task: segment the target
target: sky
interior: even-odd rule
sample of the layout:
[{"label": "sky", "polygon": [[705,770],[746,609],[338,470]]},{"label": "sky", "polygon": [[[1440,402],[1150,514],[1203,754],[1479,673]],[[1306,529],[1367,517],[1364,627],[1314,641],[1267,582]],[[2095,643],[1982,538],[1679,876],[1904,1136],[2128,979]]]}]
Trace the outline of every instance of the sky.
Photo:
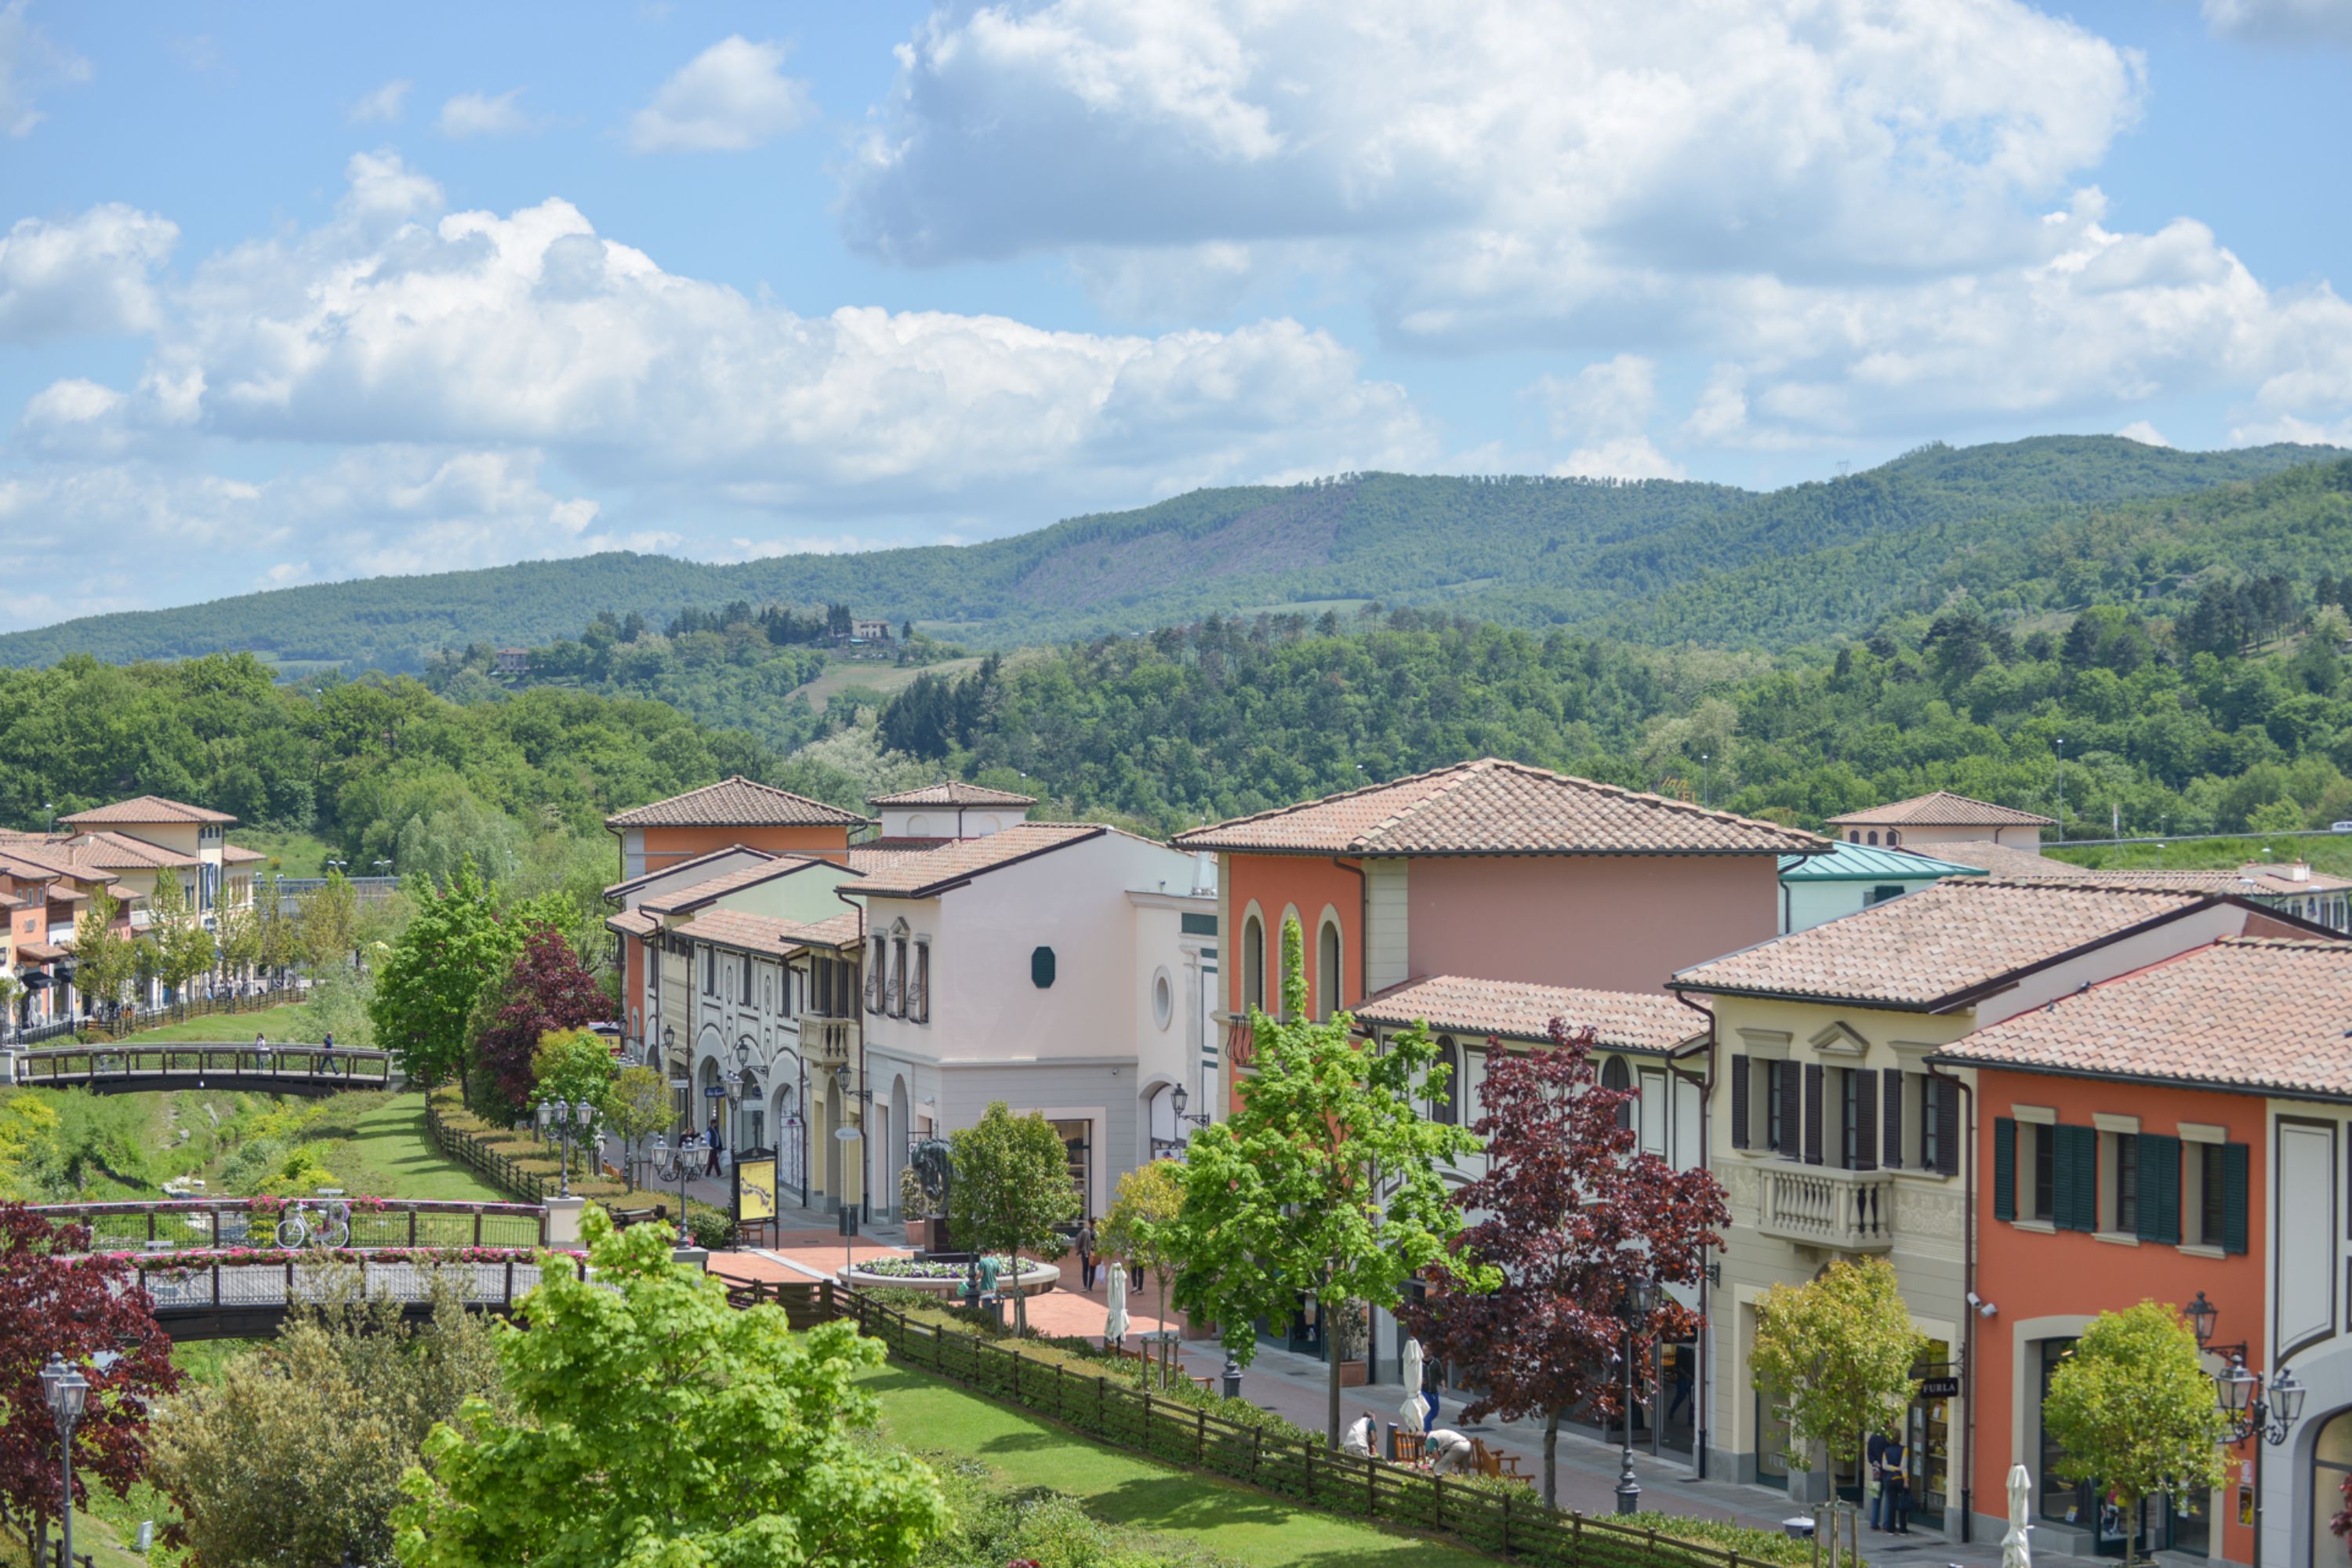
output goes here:
[{"label": "sky", "polygon": [[1764,489],[1876,464],[1918,445],[2089,431],[2189,447],[2352,440],[2352,207],[2341,199],[2352,141],[2352,0],[2121,0],[2057,11],[2008,0],[1030,0],[971,4],[310,6],[0,2],[0,629],[318,581],[631,548],[709,560],[980,539],[1223,483],[1285,482],[1360,469],[1703,479]]}]

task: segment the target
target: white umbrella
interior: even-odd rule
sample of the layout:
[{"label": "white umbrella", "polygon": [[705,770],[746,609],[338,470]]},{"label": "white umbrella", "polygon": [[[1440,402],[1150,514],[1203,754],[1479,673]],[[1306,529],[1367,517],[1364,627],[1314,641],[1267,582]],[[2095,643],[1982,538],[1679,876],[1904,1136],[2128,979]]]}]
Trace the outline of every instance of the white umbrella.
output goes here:
[{"label": "white umbrella", "polygon": [[2002,1540],[2002,1568],[2031,1568],[2029,1509],[2032,1482],[2029,1473],[2021,1463],[2014,1464],[2008,1477],[2009,1511],[2009,1528]]},{"label": "white umbrella", "polygon": [[1128,1282],[1126,1267],[1115,1262],[1109,1270],[1108,1279],[1108,1310],[1103,1332],[1107,1342],[1123,1340],[1129,1329],[1129,1320],[1126,1303]]},{"label": "white umbrella", "polygon": [[1424,1374],[1423,1351],[1416,1338],[1408,1338],[1402,1352],[1401,1374],[1408,1393],[1400,1409],[1406,1430],[1415,1434],[1422,1433],[1426,1423],[1427,1408],[1423,1392]]}]

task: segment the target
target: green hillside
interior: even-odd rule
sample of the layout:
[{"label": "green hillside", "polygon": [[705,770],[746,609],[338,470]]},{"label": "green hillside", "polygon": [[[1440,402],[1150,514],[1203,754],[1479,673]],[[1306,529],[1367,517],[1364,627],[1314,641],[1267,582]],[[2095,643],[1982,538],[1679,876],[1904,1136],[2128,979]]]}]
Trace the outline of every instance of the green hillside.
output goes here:
[{"label": "green hillside", "polygon": [[[1852,626],[1892,608],[1922,607],[1938,585],[1963,579],[1990,602],[2000,584],[1969,578],[2030,570],[2053,530],[2097,531],[2108,508],[2220,490],[2345,456],[2324,448],[2280,446],[2213,453],[2183,453],[2110,437],[2053,437],[1961,449],[1931,446],[1865,474],[1759,495],[1713,484],[1366,474],[1296,487],[1203,489],[1137,510],[1094,515],[981,544],[768,559],[723,567],[623,552],[446,574],[309,585],[167,610],[97,616],[0,637],[0,664],[46,665],[79,651],[113,662],[248,649],[278,661],[420,670],[432,652],[478,643],[537,646],[572,635],[600,609],[666,624],[678,612],[738,600],[809,604],[835,601],[977,647],[1004,647],[1152,627],[1273,605],[1430,604],[1524,626],[1576,625],[1645,638],[1785,645]],[[1796,580],[1822,594],[1808,621],[1756,610],[1757,594],[1777,595]]]}]

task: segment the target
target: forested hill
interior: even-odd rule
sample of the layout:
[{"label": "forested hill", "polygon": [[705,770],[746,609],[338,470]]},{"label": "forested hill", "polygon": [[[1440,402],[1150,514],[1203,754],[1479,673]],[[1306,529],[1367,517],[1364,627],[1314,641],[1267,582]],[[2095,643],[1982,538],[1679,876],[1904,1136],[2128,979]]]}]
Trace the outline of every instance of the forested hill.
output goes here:
[{"label": "forested hill", "polygon": [[[1926,447],[1869,472],[1760,495],[1707,483],[1362,475],[1297,487],[1204,489],[1133,511],[1087,516],[983,544],[770,559],[721,567],[623,552],[449,574],[301,586],[175,609],[97,616],[0,637],[0,664],[41,665],[80,651],[111,662],[248,648],[282,659],[411,670],[434,651],[478,642],[534,646],[573,633],[596,611],[637,612],[655,623],[726,602],[839,603],[976,646],[1002,647],[1187,622],[1212,612],[1380,603],[1428,605],[1524,625],[1575,625],[1649,639],[1780,646],[1855,628],[1890,609],[1926,607],[1935,588],[1962,580],[1987,602],[2002,603],[2010,576],[2054,577],[2055,560],[2039,542],[2058,530],[2095,531],[2111,508],[2231,487],[2346,457],[2334,449],[2284,446],[2192,454],[2115,438],[2055,437],[1974,448]],[[2158,540],[2159,555],[2194,554],[2194,516],[2165,507],[2136,515],[2135,550]],[[2019,605],[2067,602],[2053,585],[2012,594]],[[2229,562],[2237,570],[2269,570],[2260,555]],[[1805,589],[1793,616],[1784,603],[1794,585]]]}]

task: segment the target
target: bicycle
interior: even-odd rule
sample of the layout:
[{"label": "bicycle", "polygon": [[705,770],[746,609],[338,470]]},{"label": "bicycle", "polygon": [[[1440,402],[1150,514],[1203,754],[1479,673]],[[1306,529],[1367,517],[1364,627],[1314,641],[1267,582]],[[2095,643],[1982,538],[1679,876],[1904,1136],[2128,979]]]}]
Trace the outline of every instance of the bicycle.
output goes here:
[{"label": "bicycle", "polygon": [[290,1205],[276,1227],[275,1237],[279,1247],[291,1249],[312,1247],[336,1250],[348,1245],[351,1237],[350,1205],[337,1198],[328,1203],[321,1211],[314,1211],[301,1204]]}]

